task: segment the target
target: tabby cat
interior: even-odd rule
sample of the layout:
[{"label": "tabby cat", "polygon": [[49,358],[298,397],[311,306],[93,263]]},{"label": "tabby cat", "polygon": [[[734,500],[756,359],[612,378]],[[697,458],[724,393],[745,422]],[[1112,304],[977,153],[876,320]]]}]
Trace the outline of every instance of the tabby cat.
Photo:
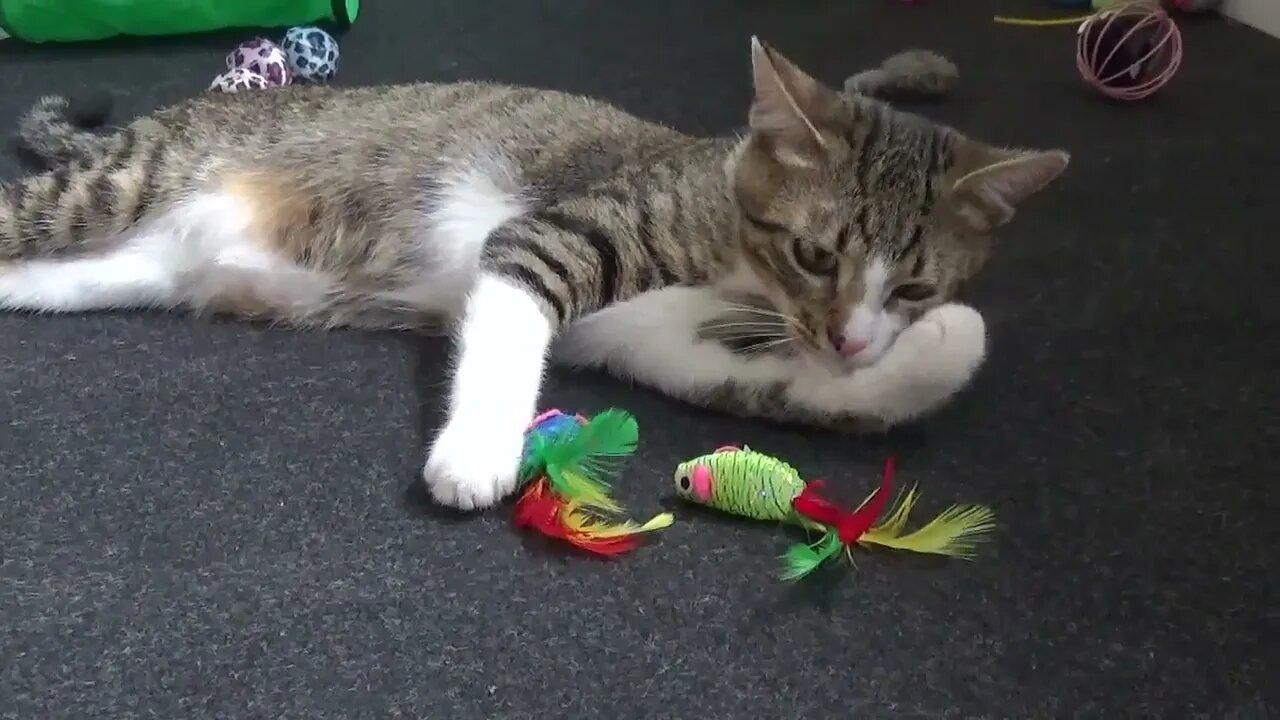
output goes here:
[{"label": "tabby cat", "polygon": [[[890,106],[874,95],[913,85],[908,61],[890,64],[837,92],[753,38],[750,51],[755,93],[743,135],[695,138],[594,100],[546,90],[473,82],[363,88],[297,87],[193,98],[136,120],[107,135],[69,123],[62,98],[44,98],[21,124],[22,139],[53,166],[0,191],[0,308],[55,312],[121,308],[178,308],[302,326],[430,329],[452,324],[458,341],[447,418],[430,446],[423,477],[436,500],[463,509],[489,506],[513,489],[524,427],[535,412],[546,360],[598,367],[721,411],[840,428],[893,425],[934,410],[965,385],[985,356],[985,328],[979,313],[953,301],[957,287],[983,267],[993,231],[1009,222],[1019,204],[1048,184],[1068,165],[1066,152],[1001,149]],[[913,80],[925,90],[941,76],[927,71]]]}]

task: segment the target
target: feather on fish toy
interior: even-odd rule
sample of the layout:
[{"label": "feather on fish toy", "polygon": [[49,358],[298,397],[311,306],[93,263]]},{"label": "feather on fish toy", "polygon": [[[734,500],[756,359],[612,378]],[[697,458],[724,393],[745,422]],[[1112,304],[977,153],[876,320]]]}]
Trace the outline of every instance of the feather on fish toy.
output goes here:
[{"label": "feather on fish toy", "polygon": [[913,487],[880,519],[892,491],[895,464],[892,456],[886,463],[879,487],[857,508],[847,513],[821,495],[825,485],[819,480],[807,482],[786,462],[749,449],[729,446],[679,464],[674,477],[678,495],[693,502],[740,516],[792,524],[823,534],[815,543],[793,545],[784,556],[784,580],[799,580],[845,549],[852,560],[851,548],[858,544],[968,559],[973,556],[976,544],[995,528],[993,511],[981,505],[954,505],[913,533],[903,533],[909,513],[919,498]]},{"label": "feather on fish toy", "polygon": [[529,485],[517,502],[513,522],[517,528],[531,529],[600,556],[613,557],[630,551],[638,545],[640,534],[666,528],[672,524],[674,516],[665,512],[642,524],[614,519],[624,510],[609,494],[609,484],[603,479],[624,459],[633,453],[638,442],[638,426],[633,416],[623,410],[609,409],[589,419],[552,410],[537,417],[527,430],[519,477]]}]

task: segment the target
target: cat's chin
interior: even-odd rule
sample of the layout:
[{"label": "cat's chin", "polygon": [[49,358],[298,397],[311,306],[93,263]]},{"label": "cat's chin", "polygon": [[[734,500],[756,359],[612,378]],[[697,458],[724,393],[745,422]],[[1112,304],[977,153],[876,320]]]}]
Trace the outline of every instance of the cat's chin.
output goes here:
[{"label": "cat's chin", "polygon": [[849,375],[869,365],[855,365],[830,348],[825,348],[818,350],[805,352],[802,357],[809,366],[820,373],[834,377],[840,377]]}]

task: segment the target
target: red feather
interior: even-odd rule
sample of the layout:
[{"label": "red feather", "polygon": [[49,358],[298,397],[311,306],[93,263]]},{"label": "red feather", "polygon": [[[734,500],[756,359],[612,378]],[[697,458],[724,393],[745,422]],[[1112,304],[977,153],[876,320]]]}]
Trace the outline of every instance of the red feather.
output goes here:
[{"label": "red feather", "polygon": [[835,529],[841,541],[847,545],[853,544],[872,527],[888,501],[895,469],[895,460],[891,455],[887,460],[879,487],[862,507],[850,513],[844,513],[833,503],[820,494],[826,483],[820,480],[810,481],[793,502],[793,508],[799,515],[819,524]]},{"label": "red feather", "polygon": [[573,545],[598,555],[609,557],[614,557],[627,553],[637,546],[638,542],[635,536],[619,536],[604,538],[590,538],[575,532],[564,538]]},{"label": "red feather", "polygon": [[807,483],[801,494],[793,500],[793,508],[799,515],[819,524],[832,527],[838,525],[844,514],[838,507],[821,495],[821,491],[825,488],[825,481],[819,480],[814,480]]},{"label": "red feather", "polygon": [[544,535],[562,540],[594,554],[610,557],[621,555],[635,548],[639,544],[635,535],[593,536],[567,525],[565,521],[567,503],[553,492],[544,476],[531,483],[516,504],[513,522],[516,527],[532,529]]},{"label": "red feather", "polygon": [[516,504],[513,522],[517,528],[532,528],[548,534],[554,534],[554,530],[559,524],[558,516],[564,502],[548,491],[546,477],[540,477],[529,485]]}]

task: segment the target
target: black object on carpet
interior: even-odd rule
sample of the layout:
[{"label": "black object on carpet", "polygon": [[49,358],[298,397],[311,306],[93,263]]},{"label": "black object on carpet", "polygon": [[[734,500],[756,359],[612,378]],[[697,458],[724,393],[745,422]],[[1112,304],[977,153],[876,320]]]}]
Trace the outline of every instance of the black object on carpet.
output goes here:
[{"label": "black object on carpet", "polygon": [[[392,334],[302,333],[160,315],[0,316],[0,716],[8,718],[573,718],[1262,718],[1277,715],[1277,401],[1280,152],[1274,75],[1280,43],[1213,18],[1185,24],[1187,61],[1171,89],[1149,102],[1122,107],[1089,94],[1073,74],[1073,30],[994,26],[994,11],[1052,13],[1043,2],[645,2],[373,2],[344,41],[340,84],[487,78],[589,93],[694,132],[725,132],[743,123],[749,95],[748,37],[755,32],[830,83],[906,47],[931,47],[957,60],[963,79],[957,97],[926,112],[1000,142],[1069,148],[1074,160],[1062,183],[1024,211],[974,294],[992,333],[991,357],[975,386],[942,416],[879,440],[858,440],[717,417],[600,376],[555,372],[545,402],[586,412],[617,404],[638,414],[643,442],[619,489],[638,516],[660,507],[675,462],[727,442],[746,442],[858,493],[871,485],[886,452],[899,454],[901,478],[921,484],[923,516],[954,500],[992,503],[1002,524],[998,540],[974,563],[935,564],[877,553],[800,591],[775,581],[776,556],[793,537],[781,529],[686,512],[655,542],[614,565],[567,555],[511,532],[506,508],[462,520],[430,506],[416,483],[426,436],[436,426],[446,343]],[[41,93],[109,89],[118,96],[117,120],[203,90],[243,32],[201,38],[32,48],[0,41],[0,124],[8,128]],[[16,155],[0,154],[0,178],[19,175]]]}]

